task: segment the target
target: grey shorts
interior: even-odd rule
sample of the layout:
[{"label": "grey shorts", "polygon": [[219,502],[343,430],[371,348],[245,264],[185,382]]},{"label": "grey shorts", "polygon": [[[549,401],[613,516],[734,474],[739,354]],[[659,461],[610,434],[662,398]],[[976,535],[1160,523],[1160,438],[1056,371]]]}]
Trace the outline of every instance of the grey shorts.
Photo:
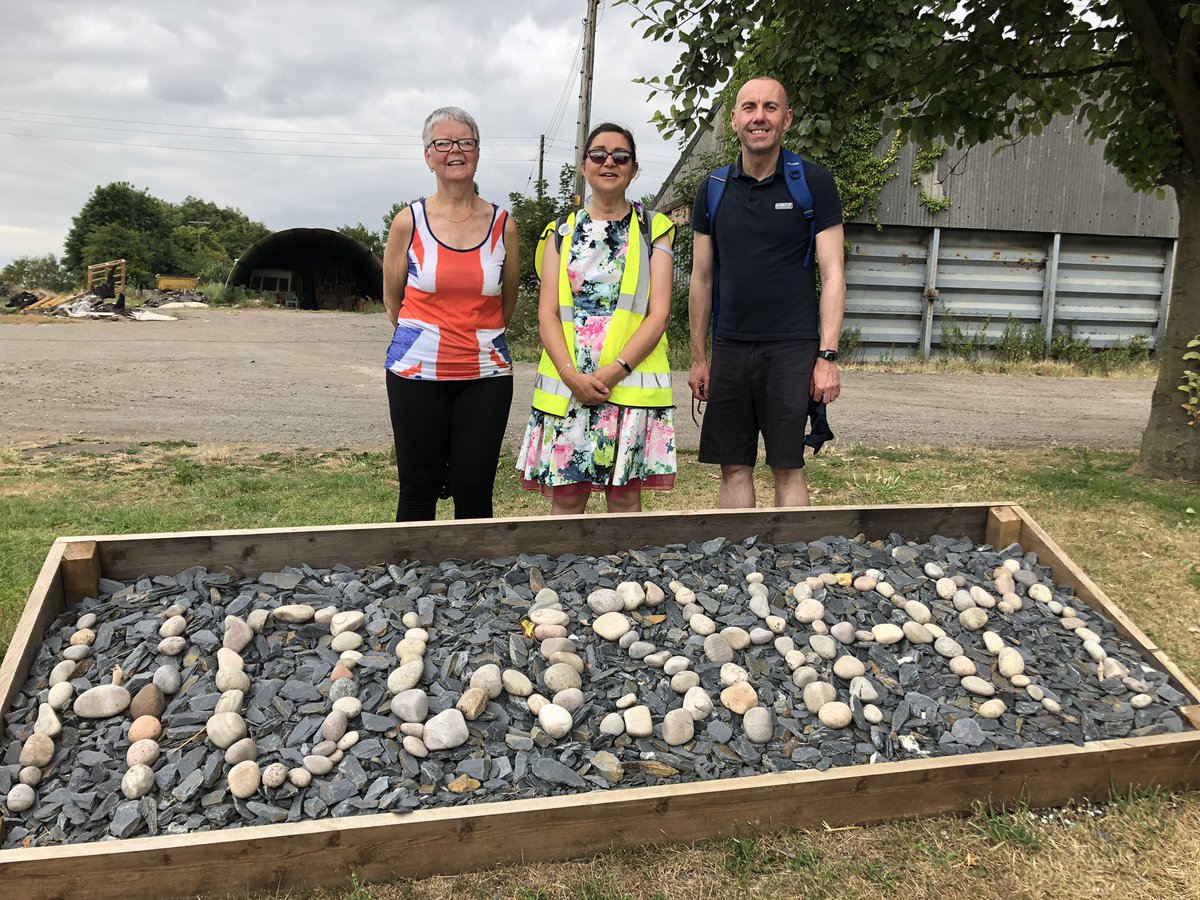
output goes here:
[{"label": "grey shorts", "polygon": [[760,432],[766,448],[766,463],[773,468],[802,468],[804,464],[804,440],[808,419],[812,374],[818,348],[818,340],[736,341],[714,338],[706,409],[702,423],[698,459],[702,463],[754,466],[756,460]]}]

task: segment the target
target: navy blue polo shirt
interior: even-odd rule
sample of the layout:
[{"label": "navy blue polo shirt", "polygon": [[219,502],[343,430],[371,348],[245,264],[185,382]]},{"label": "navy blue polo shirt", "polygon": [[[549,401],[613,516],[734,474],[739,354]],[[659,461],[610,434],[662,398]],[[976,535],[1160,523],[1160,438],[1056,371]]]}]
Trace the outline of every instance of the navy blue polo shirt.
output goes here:
[{"label": "navy blue polo shirt", "polygon": [[[713,236],[720,306],[714,334],[725,339],[751,341],[818,339],[818,298],[816,288],[816,253],[809,268],[803,265],[810,243],[808,223],[785,183],[781,153],[775,172],[760,182],[743,172],[741,156],[734,164],[712,223],[706,209],[708,178],[701,182],[694,202],[692,225],[695,232]],[[804,163],[805,178],[813,199],[815,233],[843,223],[840,199],[831,171],[806,159]]]}]

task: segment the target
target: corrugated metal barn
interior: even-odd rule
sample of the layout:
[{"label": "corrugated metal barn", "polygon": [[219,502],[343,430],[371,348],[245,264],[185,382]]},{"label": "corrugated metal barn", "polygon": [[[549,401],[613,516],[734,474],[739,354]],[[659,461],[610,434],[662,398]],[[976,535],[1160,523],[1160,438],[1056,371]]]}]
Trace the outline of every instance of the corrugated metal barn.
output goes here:
[{"label": "corrugated metal barn", "polygon": [[[1135,192],[1103,158],[1103,145],[1088,143],[1082,124],[1060,116],[1040,135],[1012,142],[997,141],[965,150],[948,149],[918,186],[911,183],[916,148],[909,144],[901,150],[897,174],[881,191],[877,225],[864,215],[846,224],[846,236],[852,247],[847,266],[846,328],[860,332],[859,356],[870,358],[939,354],[944,324],[952,322],[965,334],[983,333],[993,342],[1001,336],[1011,313],[1025,330],[1066,331],[1098,348],[1140,337],[1154,348],[1164,324],[1179,220],[1172,191],[1156,196]],[[675,171],[685,171],[689,157],[716,146],[710,131],[689,146]],[[676,198],[660,205],[686,222],[692,198]],[[921,194],[950,201],[947,208],[933,213],[921,203]]]}]

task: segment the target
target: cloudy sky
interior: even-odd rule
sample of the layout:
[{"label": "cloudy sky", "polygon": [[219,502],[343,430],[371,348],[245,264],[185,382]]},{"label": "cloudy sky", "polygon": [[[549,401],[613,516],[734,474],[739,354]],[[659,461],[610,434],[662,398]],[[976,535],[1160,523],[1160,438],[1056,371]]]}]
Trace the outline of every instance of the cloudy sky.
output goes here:
[{"label": "cloudy sky", "polygon": [[[578,63],[586,0],[460,0],[456,3],[366,0],[330,4],[321,0],[218,0],[197,4],[128,0],[99,4],[75,0],[5,4],[5,45],[9,50],[0,80],[0,266],[17,256],[59,253],[72,219],[97,185],[124,180],[170,202],[192,195],[240,210],[273,229],[364,223],[375,230],[392,203],[431,193],[433,181],[423,163],[419,134],[425,115],[440,105],[461,105],[479,121],[483,144],[478,180],[483,196],[503,203],[510,191],[533,192],[539,134],[546,133],[546,178],[555,190],[559,166],[573,158],[578,100]],[[632,189],[638,197],[656,190],[678,157],[678,141],[662,139],[647,120],[664,103],[631,79],[670,71],[674,49],[643,39],[630,9],[604,0],[597,35],[592,122],[611,119],[630,126],[638,140],[642,172]]]}]

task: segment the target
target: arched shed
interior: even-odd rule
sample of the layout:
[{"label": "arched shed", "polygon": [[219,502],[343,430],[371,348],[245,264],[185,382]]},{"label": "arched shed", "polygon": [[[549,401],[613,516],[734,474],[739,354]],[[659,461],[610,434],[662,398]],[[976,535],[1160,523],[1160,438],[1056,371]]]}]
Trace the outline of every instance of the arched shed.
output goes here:
[{"label": "arched shed", "polygon": [[232,286],[242,286],[277,296],[280,303],[308,309],[352,309],[359,298],[382,299],[382,263],[374,254],[356,240],[333,230],[317,228],[295,228],[274,233],[253,244],[235,263],[226,283]]}]

